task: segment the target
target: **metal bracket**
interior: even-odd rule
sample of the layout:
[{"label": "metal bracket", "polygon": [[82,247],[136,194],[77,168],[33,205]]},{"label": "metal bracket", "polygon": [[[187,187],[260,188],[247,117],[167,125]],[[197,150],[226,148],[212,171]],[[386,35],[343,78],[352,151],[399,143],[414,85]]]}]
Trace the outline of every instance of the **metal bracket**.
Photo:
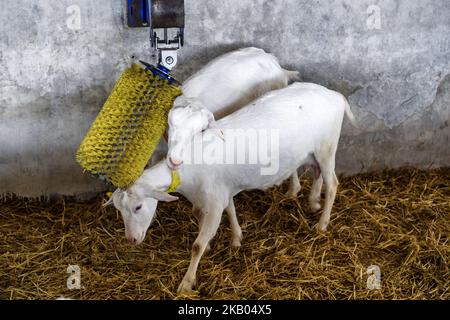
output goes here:
[{"label": "metal bracket", "polygon": [[183,28],[179,29],[175,37],[171,40],[168,36],[168,29],[164,27],[163,32],[163,36],[164,37],[160,38],[155,30],[151,28],[151,39],[150,39],[152,47],[154,47],[159,51],[158,62],[166,68],[170,70],[177,64],[177,51],[183,44]]},{"label": "metal bracket", "polygon": [[[177,63],[177,51],[184,43],[184,25],[185,21],[184,0],[151,0],[151,26],[150,37],[151,45],[159,51],[159,64],[170,71]],[[176,35],[169,39],[168,33],[168,29],[176,29]],[[157,33],[157,28],[160,34]]]},{"label": "metal bracket", "polygon": [[[150,27],[150,45],[158,51],[158,67],[162,65],[162,70],[170,71],[177,63],[177,50],[184,45],[184,25],[185,21],[184,0],[127,0],[128,8],[128,26],[133,27]],[[169,30],[175,29],[175,35],[173,31],[169,37]]]}]

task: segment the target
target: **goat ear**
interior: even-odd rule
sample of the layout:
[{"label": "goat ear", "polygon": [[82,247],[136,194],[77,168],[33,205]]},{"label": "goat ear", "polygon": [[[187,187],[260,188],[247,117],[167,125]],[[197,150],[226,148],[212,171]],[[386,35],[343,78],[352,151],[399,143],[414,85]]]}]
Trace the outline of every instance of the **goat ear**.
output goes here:
[{"label": "goat ear", "polygon": [[111,196],[107,202],[103,204],[103,207],[105,207],[109,206],[113,204],[113,197]]},{"label": "goat ear", "polygon": [[113,200],[114,196],[118,194],[120,191],[120,189],[116,189],[111,195],[108,201],[104,204],[103,203],[103,207],[105,207],[113,204]]},{"label": "goat ear", "polygon": [[153,190],[151,193],[151,197],[157,200],[165,202],[170,202],[178,200],[179,198],[175,196],[173,196],[166,192]]},{"label": "goat ear", "polygon": [[173,107],[175,108],[182,107],[186,107],[189,103],[188,99],[183,95],[180,96],[179,96],[174,100]]},{"label": "goat ear", "polygon": [[217,128],[216,122],[214,116],[212,112],[205,108],[201,111],[206,114],[207,119],[208,123],[208,128]]},{"label": "goat ear", "polygon": [[222,130],[218,127],[216,121],[215,122],[214,117],[211,112],[212,120],[209,119],[208,125],[208,129],[213,129],[213,130],[219,137],[220,138],[225,141],[224,135]]}]

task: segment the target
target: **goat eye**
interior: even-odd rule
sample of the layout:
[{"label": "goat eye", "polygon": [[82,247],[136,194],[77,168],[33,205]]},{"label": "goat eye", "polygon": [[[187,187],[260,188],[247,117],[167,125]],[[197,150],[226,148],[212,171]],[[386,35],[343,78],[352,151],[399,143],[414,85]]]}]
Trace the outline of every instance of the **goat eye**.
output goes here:
[{"label": "goat eye", "polygon": [[142,205],[140,205],[135,208],[135,212],[136,212],[142,208]]}]

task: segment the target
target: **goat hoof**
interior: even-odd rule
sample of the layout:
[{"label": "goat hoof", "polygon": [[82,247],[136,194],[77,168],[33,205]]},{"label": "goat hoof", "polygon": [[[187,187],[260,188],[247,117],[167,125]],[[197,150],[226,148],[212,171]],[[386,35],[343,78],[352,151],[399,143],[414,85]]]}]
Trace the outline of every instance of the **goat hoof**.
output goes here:
[{"label": "goat hoof", "polygon": [[194,293],[193,288],[194,284],[195,283],[184,280],[180,283],[180,284],[178,288],[177,293],[183,295],[191,295]]},{"label": "goat hoof", "polygon": [[288,191],[285,193],[285,197],[289,199],[293,199],[297,198],[298,194],[298,192],[292,191],[288,190],[290,191]]},{"label": "goat hoof", "polygon": [[326,233],[327,231],[327,224],[321,223],[319,223],[317,228],[320,233]]},{"label": "goat hoof", "polygon": [[233,234],[232,239],[231,246],[237,248],[241,247],[241,241],[243,237],[243,235],[241,230],[240,230]]},{"label": "goat hoof", "polygon": [[241,247],[241,240],[239,239],[233,239],[231,245],[232,247],[237,248]]},{"label": "goat hoof", "polygon": [[310,206],[312,212],[314,213],[320,210],[321,208],[321,206],[319,202],[314,202],[316,203],[311,203]]}]

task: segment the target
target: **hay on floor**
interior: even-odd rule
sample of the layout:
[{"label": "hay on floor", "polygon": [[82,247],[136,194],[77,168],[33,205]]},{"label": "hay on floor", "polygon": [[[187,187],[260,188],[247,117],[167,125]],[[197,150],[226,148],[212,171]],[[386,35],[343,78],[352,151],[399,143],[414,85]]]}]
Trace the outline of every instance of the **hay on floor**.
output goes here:
[{"label": "hay on floor", "polygon": [[[319,234],[315,228],[319,216],[309,213],[307,202],[311,180],[302,177],[302,191],[297,199],[286,199],[283,194],[286,190],[286,185],[264,192],[258,191],[244,192],[235,198],[238,216],[244,235],[241,249],[233,249],[229,247],[231,230],[225,214],[218,233],[211,244],[212,250],[204,256],[199,266],[196,298],[233,299],[450,299],[449,279],[450,229],[450,169],[424,171],[405,169],[375,174],[365,174],[341,179],[328,234]],[[191,246],[197,234],[197,224],[191,213],[191,206],[186,200],[159,205],[156,222],[149,229],[145,242],[137,247],[126,244],[121,216],[112,207],[102,208],[103,198],[86,203],[64,200],[49,202],[14,199],[5,201],[0,208],[0,299],[54,299],[61,296],[85,299],[177,299],[176,290],[189,264]],[[81,269],[81,290],[67,290],[66,285],[68,265],[78,265]],[[379,266],[381,273],[381,290],[367,289],[367,268],[371,265]]]}]

